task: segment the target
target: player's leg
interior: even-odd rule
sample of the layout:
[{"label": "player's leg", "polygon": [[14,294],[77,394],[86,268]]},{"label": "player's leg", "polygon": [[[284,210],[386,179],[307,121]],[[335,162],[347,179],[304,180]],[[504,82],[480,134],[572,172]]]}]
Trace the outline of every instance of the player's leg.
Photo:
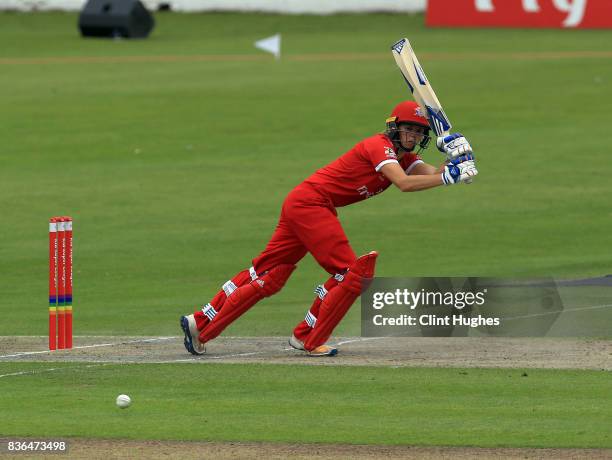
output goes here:
[{"label": "player's leg", "polygon": [[303,343],[315,324],[319,315],[319,310],[322,300],[331,289],[335,288],[348,266],[352,264],[356,257],[334,211],[326,206],[302,206],[293,208],[288,214],[292,228],[322,267],[332,275],[325,283],[316,287],[315,292],[316,296],[304,319],[294,328],[292,336],[289,341],[290,346],[299,349],[304,349]]},{"label": "player's leg", "polygon": [[268,297],[280,291],[295,268],[295,265],[283,264],[275,267],[267,271],[256,279],[234,291],[232,294],[228,296],[221,310],[200,333],[199,338],[200,342],[205,343],[215,338],[230,324],[254,305],[263,298]]},{"label": "player's leg", "polygon": [[308,310],[304,319],[293,329],[293,336],[290,340],[290,345],[295,348],[299,349],[303,349],[303,343],[313,327],[319,312],[320,305],[325,295],[338,284],[336,275],[331,277],[322,285],[317,286],[315,289],[316,296],[311,306]]},{"label": "player's leg", "polygon": [[[263,252],[253,260],[253,266],[248,270],[241,271],[233,278],[224,284],[222,290],[217,293],[214,298],[201,309],[192,315],[188,315],[181,318],[181,324],[185,337],[184,343],[187,350],[193,354],[202,354],[205,350],[204,343],[215,337],[233,321],[260,300],[276,292],[272,289],[240,289],[249,286],[253,287],[254,281],[267,282],[261,277],[276,269],[269,277],[271,285],[279,285],[279,290],[286,281],[285,275],[289,276],[295,265],[308,252],[290,229],[282,213],[279,222],[269,242]],[[287,268],[282,266],[293,266],[286,274]],[[227,301],[233,297],[233,301]],[[238,295],[234,296],[239,291]]]},{"label": "player's leg", "polygon": [[204,343],[199,340],[199,334],[221,309],[227,298],[232,292],[256,278],[256,275],[253,266],[250,269],[239,272],[232,278],[222,285],[222,289],[206,304],[192,314],[180,317],[180,325],[184,335],[184,346],[192,354],[200,354],[204,353],[205,349]]},{"label": "player's leg", "polygon": [[210,301],[194,313],[194,317],[196,324],[198,330],[202,330],[214,316],[222,307],[225,301],[230,294],[240,287],[257,278],[254,267],[250,267],[249,269],[243,270],[235,275],[235,276],[223,284],[221,289]]},{"label": "player's leg", "polygon": [[[304,342],[304,349],[314,354],[322,347],[329,338],[334,329],[346,314],[354,302],[360,295],[374,275],[375,265],[378,254],[373,251],[360,257],[351,265],[341,281],[325,295],[321,302],[318,316]],[[323,349],[319,351],[323,354],[328,354]]]},{"label": "player's leg", "polygon": [[253,259],[253,273],[255,278],[227,295],[223,307],[204,328],[199,334],[199,341],[205,343],[215,338],[232,322],[263,298],[268,297],[278,292],[284,285],[295,268],[295,264],[304,257],[307,251],[288,225],[283,210],[276,229],[266,247],[259,256]]},{"label": "player's leg", "polygon": [[[372,272],[376,255],[369,254],[359,259],[359,264],[342,227],[333,209],[321,206],[315,207],[303,206],[293,209],[289,214],[291,227],[320,265],[334,275],[323,285],[318,287],[316,291],[317,295],[304,320],[298,324],[290,341],[291,347],[304,349],[314,355],[334,355],[337,350],[324,344],[328,339],[335,326],[339,323],[355,300],[361,294],[361,288],[355,293],[354,285],[368,274],[370,263]],[[346,277],[353,271],[348,282]]]},{"label": "player's leg", "polygon": [[258,275],[277,265],[286,264],[296,264],[306,254],[306,250],[289,228],[282,215],[271,238],[263,252],[253,260],[253,265],[248,269],[240,272],[223,284],[222,288],[213,298],[210,302],[194,313],[197,329],[201,331],[221,309],[226,299],[237,289],[257,279]]}]

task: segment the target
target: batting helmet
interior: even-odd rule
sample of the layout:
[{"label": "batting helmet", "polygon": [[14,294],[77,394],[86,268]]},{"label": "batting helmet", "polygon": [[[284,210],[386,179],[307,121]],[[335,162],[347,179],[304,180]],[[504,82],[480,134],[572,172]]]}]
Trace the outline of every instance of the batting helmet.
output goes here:
[{"label": "batting helmet", "polygon": [[424,116],[420,107],[415,101],[403,101],[394,108],[389,118],[386,119],[386,134],[393,143],[401,147],[401,144],[399,138],[399,125],[403,123],[419,125],[426,128],[424,136],[419,145],[422,149],[426,149],[430,140],[429,133],[429,124],[427,120]]}]

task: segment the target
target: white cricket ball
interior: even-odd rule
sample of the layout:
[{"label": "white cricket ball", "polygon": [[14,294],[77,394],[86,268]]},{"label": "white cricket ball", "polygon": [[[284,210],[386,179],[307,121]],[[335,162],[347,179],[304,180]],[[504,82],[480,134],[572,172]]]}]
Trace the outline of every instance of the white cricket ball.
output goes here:
[{"label": "white cricket ball", "polygon": [[128,395],[122,394],[120,394],[116,399],[116,404],[119,408],[123,409],[129,407],[131,404],[131,399]]}]

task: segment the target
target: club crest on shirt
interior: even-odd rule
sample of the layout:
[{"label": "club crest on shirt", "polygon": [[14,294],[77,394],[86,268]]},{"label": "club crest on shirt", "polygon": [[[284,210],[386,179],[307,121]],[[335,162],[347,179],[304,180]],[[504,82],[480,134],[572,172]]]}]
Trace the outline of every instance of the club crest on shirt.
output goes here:
[{"label": "club crest on shirt", "polygon": [[397,156],[394,150],[390,147],[384,147],[385,154],[387,158],[393,159],[397,159]]}]

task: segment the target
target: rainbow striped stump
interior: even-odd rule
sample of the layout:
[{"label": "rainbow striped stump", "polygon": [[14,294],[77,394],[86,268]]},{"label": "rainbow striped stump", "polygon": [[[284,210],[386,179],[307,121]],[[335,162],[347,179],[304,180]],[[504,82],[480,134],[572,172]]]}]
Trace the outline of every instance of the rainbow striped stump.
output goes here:
[{"label": "rainbow striped stump", "polygon": [[73,344],[72,337],[72,282],[73,278],[72,263],[72,218],[67,216],[49,218],[49,350],[72,348]]}]

